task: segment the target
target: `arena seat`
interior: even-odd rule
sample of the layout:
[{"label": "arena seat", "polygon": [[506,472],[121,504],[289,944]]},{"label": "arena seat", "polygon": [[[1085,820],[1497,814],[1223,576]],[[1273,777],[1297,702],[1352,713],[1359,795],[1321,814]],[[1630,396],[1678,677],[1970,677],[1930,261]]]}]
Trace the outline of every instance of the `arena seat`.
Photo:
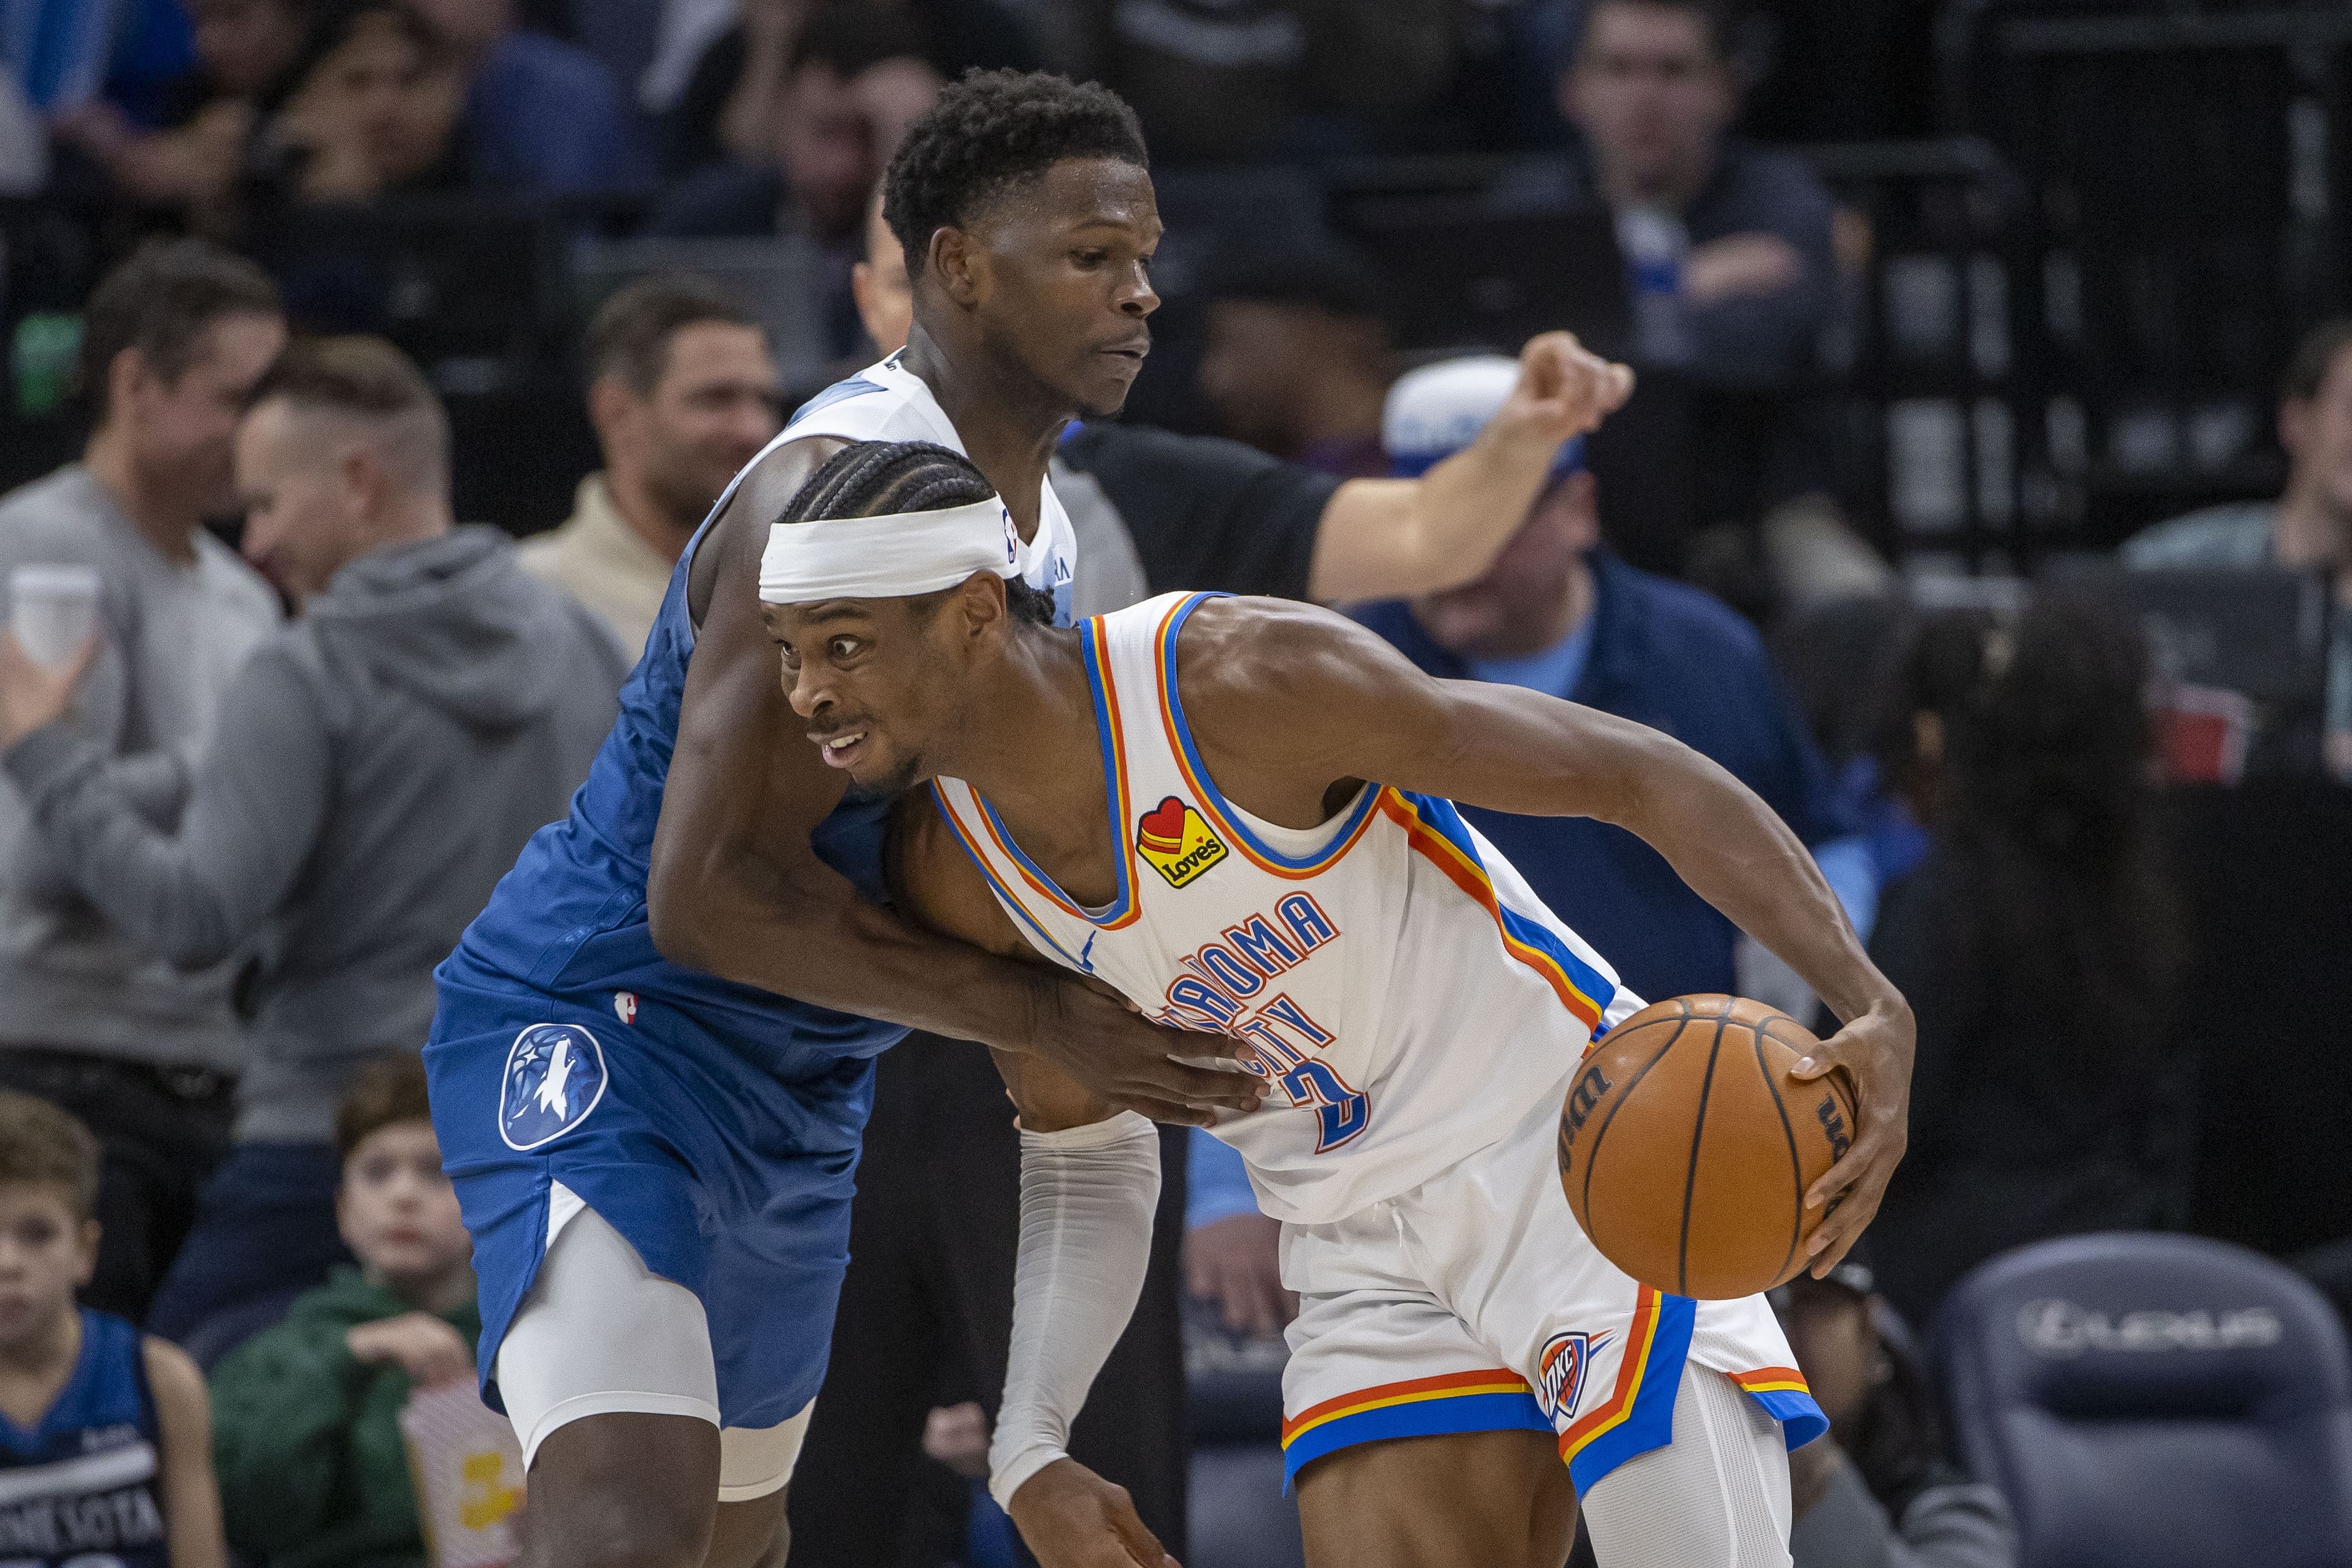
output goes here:
[{"label": "arena seat", "polygon": [[2021,1533],[2021,1568],[2204,1568],[2223,1563],[2284,1568],[2352,1568],[2352,1383],[2343,1327],[2320,1293],[2284,1266],[2229,1243],[2168,1234],[2105,1234],[2040,1242],[1986,1262],[1958,1285],[1937,1318],[1936,1341],[1961,1458],[2009,1496]]}]

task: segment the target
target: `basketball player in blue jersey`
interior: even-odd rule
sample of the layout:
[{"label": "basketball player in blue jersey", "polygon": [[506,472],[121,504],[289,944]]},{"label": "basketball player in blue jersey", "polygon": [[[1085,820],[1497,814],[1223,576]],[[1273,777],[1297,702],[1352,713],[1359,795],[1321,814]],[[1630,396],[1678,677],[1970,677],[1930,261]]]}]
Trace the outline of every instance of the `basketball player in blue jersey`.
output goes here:
[{"label": "basketball player in blue jersey", "polygon": [[204,1376],[184,1353],[115,1315],[77,1306],[74,1294],[92,1278],[100,1239],[94,1210],[100,1163],[98,1142],[79,1120],[41,1100],[0,1090],[0,1563],[10,1568],[224,1568],[227,1559],[214,1469],[210,1420]]},{"label": "basketball player in blue jersey", "polygon": [[[969,463],[935,445],[864,444],[830,460],[771,530],[759,586],[792,704],[816,751],[864,789],[933,788],[904,798],[892,865],[902,903],[932,926],[1010,956],[1028,952],[1114,988],[1145,1013],[1247,1040],[1244,1066],[1279,1092],[1213,1129],[1244,1155],[1263,1208],[1283,1222],[1284,1281],[1302,1295],[1285,1375],[1285,1448],[1314,1568],[1559,1568],[1581,1506],[1602,1568],[1786,1568],[1791,1514],[1787,1454],[1827,1427],[1764,1298],[1703,1301],[1662,1294],[1604,1260],[1571,1218],[1555,1174],[1562,1104],[1589,1041],[1643,1006],[1451,804],[1609,820],[1642,836],[1702,895],[1788,962],[1847,1024],[1796,1068],[1801,1079],[1843,1068],[1860,1092],[1856,1142],[1806,1197],[1827,1213],[1791,1262],[1832,1269],[1873,1215],[1904,1145],[1913,1032],[1908,1006],[1869,961],[1800,840],[1730,774],[1659,732],[1519,688],[1432,680],[1354,622],[1307,605],[1174,593],[1063,630],[1000,556],[996,498]],[[992,1448],[992,1488],[1047,1568],[1163,1563],[1125,1498],[1066,1457],[1069,1426],[1137,1296],[1158,1183],[1156,1136],[1045,1061],[999,1053],[1024,1128],[1024,1212],[1007,1386]]]},{"label": "basketball player in blue jersey", "polygon": [[799,738],[759,612],[756,572],[770,525],[811,474],[852,439],[916,435],[966,452],[1002,497],[993,547],[1044,603],[1065,592],[1073,564],[1066,520],[1044,481],[1048,454],[1068,419],[1117,412],[1147,351],[1158,219],[1137,122],[1115,96],[1048,76],[969,77],[910,130],[887,175],[888,218],[919,264],[913,338],[905,351],[816,399],[744,473],[685,552],[613,732],[565,821],[541,831],[437,974],[442,1000],[426,1055],[436,1131],[476,1247],[485,1391],[514,1419],[530,1467],[527,1563],[568,1568],[737,1568],[766,1554],[823,1369],[846,1249],[852,1171],[870,1099],[871,1059],[911,1026],[1053,1061],[1110,1103],[1182,1122],[1255,1105],[1261,1092],[1244,1076],[1172,1061],[1229,1053],[1218,1041],[1155,1026],[1096,989],[917,931],[879,904],[885,800],[860,794]]}]

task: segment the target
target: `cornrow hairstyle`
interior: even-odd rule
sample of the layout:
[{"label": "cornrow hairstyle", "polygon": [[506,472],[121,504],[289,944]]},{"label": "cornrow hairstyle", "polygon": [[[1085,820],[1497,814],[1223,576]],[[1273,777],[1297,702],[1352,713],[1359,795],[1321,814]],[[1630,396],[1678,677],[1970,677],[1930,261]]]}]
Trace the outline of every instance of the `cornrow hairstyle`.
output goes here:
[{"label": "cornrow hairstyle", "polygon": [[[946,447],[928,442],[860,442],[834,454],[796,492],[776,520],[778,525],[946,509],[992,499],[996,490],[967,457]],[[1055,607],[1052,595],[1016,577],[1006,580],[1007,605],[1015,620],[1051,626]]]},{"label": "cornrow hairstyle", "polygon": [[1133,110],[1112,91],[1096,83],[1077,84],[1050,73],[974,69],[942,90],[934,106],[911,126],[884,175],[884,221],[904,247],[911,274],[920,275],[933,233],[940,227],[963,226],[982,204],[1010,185],[1041,175],[1055,163],[1074,158],[1109,158],[1148,170],[1149,161],[1140,125]]}]

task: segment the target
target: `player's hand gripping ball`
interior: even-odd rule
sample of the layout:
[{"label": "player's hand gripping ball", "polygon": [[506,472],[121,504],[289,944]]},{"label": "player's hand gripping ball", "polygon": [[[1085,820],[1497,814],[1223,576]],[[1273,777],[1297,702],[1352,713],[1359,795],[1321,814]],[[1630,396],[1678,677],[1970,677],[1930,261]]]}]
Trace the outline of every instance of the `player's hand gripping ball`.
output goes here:
[{"label": "player's hand gripping ball", "polygon": [[1585,1058],[1563,1107],[1558,1146],[1560,1177],[1574,1217],[1599,1250],[1627,1275],[1668,1293],[1707,1300],[1738,1298],[1765,1291],[1791,1277],[1809,1262],[1804,1242],[1829,1211],[1805,1209],[1804,1193],[1851,1146],[1856,1124],[1854,1096],[1841,1071],[1809,1082],[1791,1077],[1790,1069],[1819,1042],[1792,1019],[1751,1000],[1711,994],[1673,998],[1648,1007],[1610,1031]]}]

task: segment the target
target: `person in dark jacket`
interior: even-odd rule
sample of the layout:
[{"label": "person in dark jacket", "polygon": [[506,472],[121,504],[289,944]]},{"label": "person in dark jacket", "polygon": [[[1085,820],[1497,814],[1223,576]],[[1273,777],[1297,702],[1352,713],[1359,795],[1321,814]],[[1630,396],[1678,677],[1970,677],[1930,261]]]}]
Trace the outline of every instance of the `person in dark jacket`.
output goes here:
[{"label": "person in dark jacket", "polygon": [[[1870,863],[1796,708],[1776,676],[1754,628],[1705,591],[1632,568],[1601,544],[1597,484],[1571,442],[1558,457],[1553,478],[1492,567],[1477,580],[1450,591],[1361,607],[1357,617],[1433,675],[1519,685],[1658,728],[1709,757],[1761,796],[1812,851],[1858,929],[1867,933],[1877,891]],[[1470,808],[1465,816],[1513,862],[1550,910],[1607,948],[1622,984],[1644,998],[1735,991],[1796,1007],[1783,992],[1788,976],[1680,880],[1659,854],[1624,830],[1586,819],[1519,817]],[[1493,416],[1511,387],[1510,361],[1481,355],[1429,365],[1402,379],[1388,400],[1387,443],[1400,472],[1409,472],[1465,445]]]},{"label": "person in dark jacket", "polygon": [[419,371],[388,344],[345,338],[297,345],[265,378],[237,434],[236,475],[247,511],[245,553],[303,605],[301,617],[259,645],[228,686],[210,748],[193,770],[176,834],[153,827],[103,768],[103,756],[68,716],[78,668],[47,669],[0,638],[0,758],[50,853],[85,895],[133,942],[184,966],[241,956],[237,998],[248,1027],[232,1155],[203,1196],[194,1236],[160,1293],[149,1326],[177,1339],[228,1304],[314,1284],[342,1254],[332,1226],[334,1104],[358,1061],[425,1037],[436,1003],[430,975],[533,831],[561,814],[613,721],[628,655],[592,612],[522,572],[503,533],[451,525],[446,416]]},{"label": "person in dark jacket", "polygon": [[1948,612],[1924,622],[1901,668],[1877,747],[1886,777],[1933,835],[1927,858],[1887,890],[1870,953],[1914,1005],[1919,1024],[1909,1149],[1874,1225],[1878,1288],[1912,1322],[1927,1322],[1949,1288],[1978,1263],[2023,1243],[2065,1234],[2159,1226],[2180,1217],[2187,1138],[2174,1024],[2180,940],[2174,890],[2159,858],[2147,768],[2152,737],[2142,703],[2147,657],[2138,629],[2079,605],[2042,601],[2009,625],[1979,612]]},{"label": "person in dark jacket", "polygon": [[336,1204],[340,1228],[359,1263],[298,1298],[284,1321],[248,1341],[218,1364],[212,1376],[214,1447],[229,1540],[239,1554],[273,1568],[424,1568],[425,1547],[398,1416],[414,1389],[471,1378],[480,1326],[467,1238],[430,1121],[425,1074],[417,1056],[401,1051],[373,1062],[359,1074],[337,1114],[336,1145],[343,1166]]},{"label": "person in dark jacket", "polygon": [[1971,1477],[1954,1461],[1944,1440],[1935,1392],[1903,1325],[1875,1291],[1868,1238],[1822,1281],[1801,1274],[1770,1294],[1799,1364],[1832,1424],[1829,1434],[1790,1455],[1795,1521],[1789,1546],[1795,1568],[2015,1568],[2017,1534],[2010,1511],[1998,1490]]}]

